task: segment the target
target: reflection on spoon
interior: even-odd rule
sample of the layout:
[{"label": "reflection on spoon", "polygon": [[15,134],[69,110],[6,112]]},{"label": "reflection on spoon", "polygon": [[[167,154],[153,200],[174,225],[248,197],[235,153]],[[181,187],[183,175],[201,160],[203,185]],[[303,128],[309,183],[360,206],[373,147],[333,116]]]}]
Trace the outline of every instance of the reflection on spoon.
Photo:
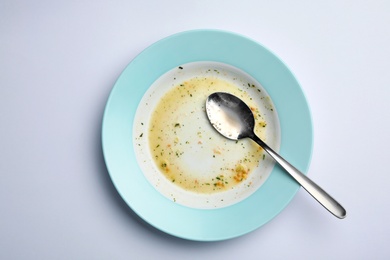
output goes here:
[{"label": "reflection on spoon", "polygon": [[217,131],[228,139],[237,140],[244,138],[250,138],[258,144],[278,163],[310,194],[322,205],[330,212],[337,217],[341,219],[346,218],[346,210],[334,199],[321,188],[306,176],[275,152],[254,133],[255,120],[251,110],[242,100],[231,94],[220,92],[211,94],[207,99],[206,104],[206,112],[211,124]]}]

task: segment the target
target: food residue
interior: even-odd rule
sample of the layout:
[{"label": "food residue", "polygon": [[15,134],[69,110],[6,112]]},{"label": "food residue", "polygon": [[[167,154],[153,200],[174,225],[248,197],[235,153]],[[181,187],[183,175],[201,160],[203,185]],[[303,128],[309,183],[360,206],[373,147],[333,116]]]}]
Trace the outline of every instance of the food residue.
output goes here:
[{"label": "food residue", "polygon": [[231,141],[223,137],[212,128],[208,121],[205,111],[205,101],[210,94],[220,91],[230,93],[239,97],[249,105],[255,117],[256,123],[255,131],[260,137],[264,138],[267,124],[260,111],[245,88],[256,88],[254,84],[246,83],[239,86],[216,76],[217,72],[210,76],[198,77],[191,78],[172,87],[161,99],[153,111],[148,131],[149,144],[154,163],[161,173],[171,182],[186,190],[201,193],[213,193],[231,189],[243,182],[263,160],[264,152],[260,147],[250,140]]}]

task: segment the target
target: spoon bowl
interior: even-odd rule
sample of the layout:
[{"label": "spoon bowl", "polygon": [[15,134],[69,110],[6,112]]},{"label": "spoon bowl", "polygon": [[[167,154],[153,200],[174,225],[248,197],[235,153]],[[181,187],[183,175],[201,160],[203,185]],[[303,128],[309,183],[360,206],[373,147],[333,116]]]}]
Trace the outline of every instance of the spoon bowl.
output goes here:
[{"label": "spoon bowl", "polygon": [[249,107],[242,101],[235,96],[230,94],[218,92],[209,96],[206,103],[206,110],[209,120],[214,128],[221,134],[229,139],[236,140],[248,137],[252,135],[255,122],[254,117]]},{"label": "spoon bowl", "polygon": [[235,96],[228,93],[217,92],[210,95],[206,101],[206,112],[211,125],[222,135],[231,140],[237,140],[245,138],[249,138],[256,142],[259,145],[288,173],[313,197],[324,207],[335,216],[341,219],[346,218],[346,210],[334,199],[319,186],[302,173],[292,165],[273,150],[254,133],[255,120],[251,110],[242,100]]}]

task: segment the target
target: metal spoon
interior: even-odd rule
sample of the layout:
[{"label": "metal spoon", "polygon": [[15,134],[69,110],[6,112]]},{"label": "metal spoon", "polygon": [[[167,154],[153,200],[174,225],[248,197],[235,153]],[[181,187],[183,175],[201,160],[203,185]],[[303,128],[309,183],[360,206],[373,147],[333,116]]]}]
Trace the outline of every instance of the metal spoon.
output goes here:
[{"label": "metal spoon", "polygon": [[244,102],[235,96],[227,93],[218,92],[212,94],[207,98],[206,105],[206,112],[211,124],[219,133],[228,138],[234,140],[238,140],[244,138],[250,138],[258,144],[278,163],[313,197],[330,212],[335,216],[341,219],[346,218],[346,210],[334,199],[320,187],[298,170],[274,151],[255,134],[254,131],[255,120],[251,110]]}]

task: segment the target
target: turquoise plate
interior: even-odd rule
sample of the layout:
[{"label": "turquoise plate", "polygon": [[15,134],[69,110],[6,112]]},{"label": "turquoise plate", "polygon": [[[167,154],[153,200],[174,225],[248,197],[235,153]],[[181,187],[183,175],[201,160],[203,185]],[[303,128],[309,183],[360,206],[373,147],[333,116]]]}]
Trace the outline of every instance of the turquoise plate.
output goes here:
[{"label": "turquoise plate", "polygon": [[272,219],[286,207],[300,187],[279,167],[275,167],[267,180],[256,192],[246,199],[231,206],[215,209],[195,209],[177,204],[160,194],[146,179],[138,166],[133,147],[133,120],[138,105],[145,92],[157,78],[173,68],[189,62],[202,61],[213,61],[225,63],[236,67],[244,71],[261,83],[270,96],[278,112],[281,130],[281,141],[280,154],[303,172],[307,172],[311,158],[313,137],[310,111],[304,95],[296,79],[282,61],[261,45],[247,38],[233,33],[214,30],[197,30],[179,33],[161,40],[144,50],[128,65],[118,79],[109,97],[104,114],[102,129],[102,139],[105,161],[112,180],[119,193],[132,210],[151,225],[169,234],[186,239],[202,241],[216,241],[237,237],[257,229]]}]

